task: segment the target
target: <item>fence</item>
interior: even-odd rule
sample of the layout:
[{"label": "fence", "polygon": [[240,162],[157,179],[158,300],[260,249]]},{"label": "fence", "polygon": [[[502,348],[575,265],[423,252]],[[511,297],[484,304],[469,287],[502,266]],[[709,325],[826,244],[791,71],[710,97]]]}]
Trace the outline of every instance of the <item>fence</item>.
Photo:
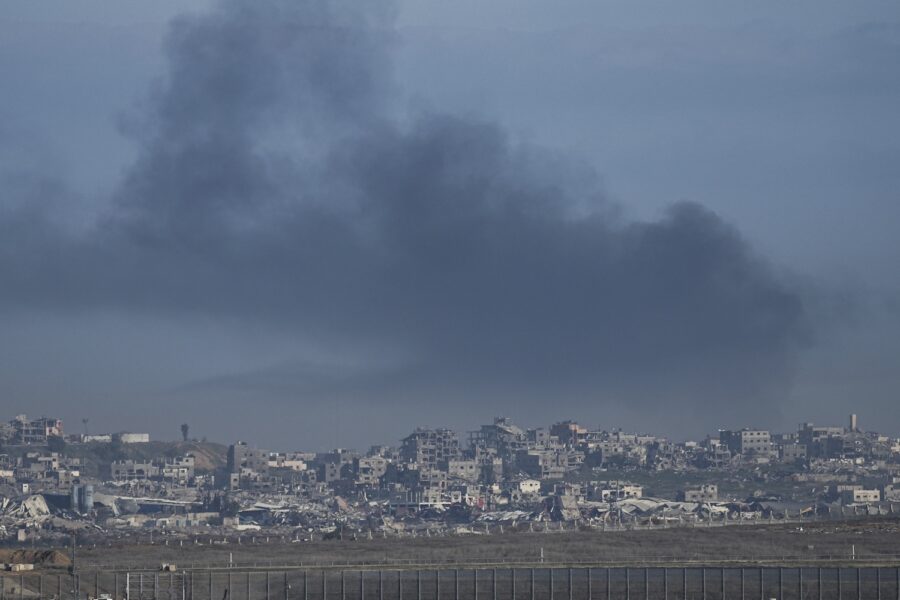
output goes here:
[{"label": "fence", "polygon": [[88,600],[92,598],[111,598],[115,600],[652,600],[767,600],[773,598],[781,600],[900,600],[900,567],[629,567],[558,568],[392,569],[306,569],[275,571],[192,571],[168,573],[82,572],[72,575],[10,574],[0,577],[0,600]]},{"label": "fence", "polygon": [[[783,567],[889,566],[900,565],[900,554],[859,551],[852,545],[839,552],[836,548],[826,552],[809,551],[802,554],[781,553],[775,554],[744,554],[719,551],[713,559],[708,552],[693,553],[687,548],[674,553],[661,549],[656,552],[649,550],[639,553],[618,552],[610,556],[587,559],[564,557],[558,552],[525,553],[515,556],[477,556],[469,555],[462,559],[408,558],[381,557],[373,560],[310,560],[291,563],[273,560],[248,562],[232,561],[178,562],[178,566],[187,571],[223,570],[242,571],[275,571],[328,569],[359,570],[441,570],[495,568],[567,567],[578,568],[633,565],[663,567],[701,566],[712,567],[764,566]],[[147,564],[101,563],[80,566],[82,571],[154,572]]]}]

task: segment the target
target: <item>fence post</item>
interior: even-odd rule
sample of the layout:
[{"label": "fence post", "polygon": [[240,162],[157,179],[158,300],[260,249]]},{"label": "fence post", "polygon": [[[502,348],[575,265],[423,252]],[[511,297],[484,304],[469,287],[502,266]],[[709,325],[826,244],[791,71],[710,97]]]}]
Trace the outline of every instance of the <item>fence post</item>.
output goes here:
[{"label": "fence post", "polygon": [[212,571],[209,571],[209,583],[208,587],[209,597],[208,595],[209,600],[213,600],[213,575]]},{"label": "fence post", "polygon": [[477,569],[473,569],[473,596],[474,600],[477,600],[478,590],[478,573]]},{"label": "fence post", "polygon": [[398,576],[397,585],[398,593],[398,600],[402,600],[402,570],[397,570]]},{"label": "fence post", "polygon": [[842,600],[842,585],[841,568],[842,567],[838,566],[836,575],[837,579],[838,600]]},{"label": "fence post", "polygon": [[535,573],[534,568],[530,568],[530,599],[535,600]]},{"label": "fence post", "polygon": [[341,600],[345,600],[345,571],[341,570],[340,573],[340,582]]},{"label": "fence post", "polygon": [[587,571],[587,594],[588,600],[592,600],[592,568],[588,566]]},{"label": "fence post", "polygon": [[645,600],[649,600],[649,567],[644,567],[644,582]]},{"label": "fence post", "polygon": [[861,568],[857,566],[856,568],[857,590],[857,600],[861,600]]},{"label": "fence post", "polygon": [[327,600],[327,571],[323,569],[322,574],[322,600]]},{"label": "fence post", "polygon": [[[706,591],[706,568],[702,566],[701,571],[701,596],[702,600],[706,600],[707,596]],[[780,595],[778,599],[780,600]]]},{"label": "fence post", "polygon": [[496,574],[497,576],[496,568],[493,568],[492,573],[492,594],[493,600],[497,600],[497,585]]},{"label": "fence post", "polygon": [[379,569],[379,600],[384,600],[383,587],[383,570]]},{"label": "fence post", "polygon": [[720,572],[721,578],[721,600],[725,600],[725,569],[726,568],[722,567]]},{"label": "fence post", "polygon": [[629,571],[630,571],[628,567],[626,567],[625,570],[625,576],[626,596],[626,600],[630,600],[630,580]]},{"label": "fence post", "polygon": [[458,569],[454,569],[454,579],[455,593],[455,597],[454,595],[455,600],[459,600],[459,573]]}]

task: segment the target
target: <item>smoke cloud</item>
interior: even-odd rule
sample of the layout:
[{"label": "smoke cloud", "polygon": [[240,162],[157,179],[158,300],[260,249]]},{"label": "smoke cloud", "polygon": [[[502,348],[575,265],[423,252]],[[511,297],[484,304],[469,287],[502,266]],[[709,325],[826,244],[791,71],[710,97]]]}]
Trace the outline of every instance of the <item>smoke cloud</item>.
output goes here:
[{"label": "smoke cloud", "polygon": [[[176,19],[167,39],[168,74],[152,91],[146,111],[129,128],[140,150],[101,218],[86,232],[75,233],[29,203],[0,217],[0,303],[7,311],[23,309],[59,312],[118,312],[176,318],[200,316],[291,332],[290,336],[367,350],[369,365],[342,373],[293,370],[287,382],[315,401],[343,394],[364,402],[414,390],[422,400],[456,398],[458,408],[489,402],[492,394],[518,398],[522,406],[551,401],[575,415],[585,404],[621,402],[644,410],[680,401],[686,412],[753,416],[762,407],[775,410],[789,388],[795,356],[810,333],[798,287],[757,255],[737,231],[701,205],[678,202],[656,221],[631,221],[604,194],[596,174],[585,165],[511,139],[501,128],[476,116],[403,111],[402,95],[390,75],[394,9],[383,3],[268,0],[249,3],[223,0],[210,12]],[[284,383],[285,373],[225,374],[215,385],[266,388],[266,381]]]}]

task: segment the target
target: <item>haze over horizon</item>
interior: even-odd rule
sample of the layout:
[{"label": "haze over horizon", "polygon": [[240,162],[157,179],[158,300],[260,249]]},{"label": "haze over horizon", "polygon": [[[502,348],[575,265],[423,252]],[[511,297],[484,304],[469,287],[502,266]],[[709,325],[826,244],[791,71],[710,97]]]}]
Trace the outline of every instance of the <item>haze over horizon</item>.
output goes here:
[{"label": "haze over horizon", "polygon": [[791,431],[800,420],[843,425],[847,412],[859,413],[863,428],[899,433],[900,335],[900,113],[900,11],[892,1],[763,3],[730,8],[714,2],[562,2],[437,2],[153,2],[94,0],[78,3],[9,1],[0,23],[0,334],[0,398],[8,419],[20,412],[61,416],[73,431],[88,417],[93,430],[148,430],[154,438],[176,439],[181,422],[190,423],[192,436],[288,449],[392,443],[417,425],[472,429],[500,414],[528,427],[565,419],[685,438],[742,425]]}]

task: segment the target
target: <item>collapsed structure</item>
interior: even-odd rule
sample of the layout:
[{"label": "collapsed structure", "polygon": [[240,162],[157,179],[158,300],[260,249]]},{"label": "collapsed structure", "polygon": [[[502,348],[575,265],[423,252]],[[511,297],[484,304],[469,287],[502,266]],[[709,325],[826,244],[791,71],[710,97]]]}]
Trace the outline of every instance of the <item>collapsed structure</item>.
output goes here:
[{"label": "collapsed structure", "polygon": [[395,447],[376,446],[363,453],[343,448],[327,452],[269,451],[241,441],[217,452],[218,461],[196,458],[211,447],[195,441],[161,446],[158,456],[144,449],[150,442],[146,434],[64,436],[60,419],[17,417],[3,428],[4,453],[0,454],[0,538],[19,541],[65,535],[77,529],[87,535],[115,535],[139,528],[176,536],[198,531],[273,531],[299,539],[332,535],[366,535],[426,531],[507,530],[550,522],[568,522],[595,528],[741,523],[762,519],[882,514],[894,511],[894,502],[900,502],[900,441],[874,433],[862,433],[854,416],[848,428],[820,427],[804,422],[796,432],[777,434],[758,429],[724,430],[701,441],[673,442],[665,438],[613,430],[592,430],[573,421],[562,421],[545,428],[522,428],[502,417],[469,433],[465,445],[452,430],[418,428]]}]

